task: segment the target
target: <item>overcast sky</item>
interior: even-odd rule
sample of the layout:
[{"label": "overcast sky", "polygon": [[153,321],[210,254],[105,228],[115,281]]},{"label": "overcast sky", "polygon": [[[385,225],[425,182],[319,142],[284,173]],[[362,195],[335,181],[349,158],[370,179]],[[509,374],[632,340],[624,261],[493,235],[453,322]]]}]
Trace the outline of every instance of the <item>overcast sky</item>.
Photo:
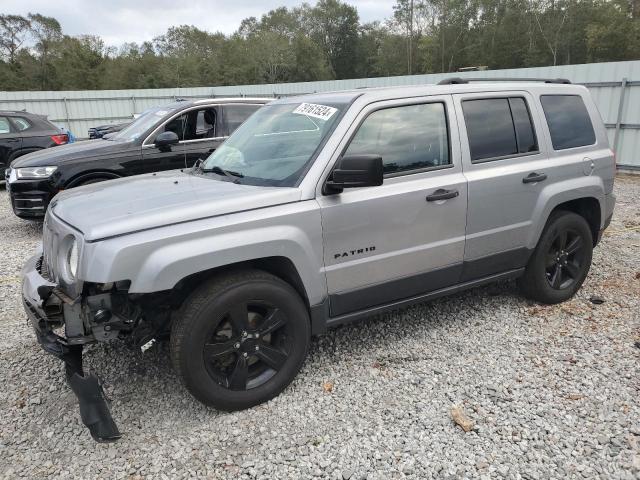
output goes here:
[{"label": "overcast sky", "polygon": [[[64,33],[70,35],[91,34],[100,35],[107,45],[119,45],[125,42],[142,42],[164,33],[168,27],[185,24],[194,25],[204,30],[231,33],[237,29],[242,19],[252,16],[259,17],[270,10],[282,6],[290,7],[300,5],[302,1],[288,0],[81,0],[1,0],[0,13],[25,15],[30,12],[55,17],[61,24]],[[357,7],[362,22],[386,19],[392,15],[393,0],[349,0],[345,2]],[[307,3],[316,4],[312,0]]]}]

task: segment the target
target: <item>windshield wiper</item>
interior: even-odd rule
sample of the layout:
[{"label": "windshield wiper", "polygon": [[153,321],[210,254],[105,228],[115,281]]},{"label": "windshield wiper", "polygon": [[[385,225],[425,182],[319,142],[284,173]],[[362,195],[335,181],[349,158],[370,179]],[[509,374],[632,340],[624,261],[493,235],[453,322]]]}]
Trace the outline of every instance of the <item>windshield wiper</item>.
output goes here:
[{"label": "windshield wiper", "polygon": [[218,166],[215,166],[207,169],[202,169],[202,172],[206,173],[211,172],[221,175],[223,175],[231,179],[232,181],[237,182],[239,179],[244,177],[244,175],[238,172],[233,171],[224,169]]}]

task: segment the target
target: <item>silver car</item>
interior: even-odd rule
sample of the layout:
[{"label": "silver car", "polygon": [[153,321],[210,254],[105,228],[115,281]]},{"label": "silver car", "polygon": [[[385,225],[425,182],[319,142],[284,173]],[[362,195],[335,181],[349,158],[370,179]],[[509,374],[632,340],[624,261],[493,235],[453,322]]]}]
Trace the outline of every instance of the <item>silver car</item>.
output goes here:
[{"label": "silver car", "polygon": [[110,441],[120,437],[96,376],[82,370],[82,348],[89,343],[122,340],[143,350],[157,339],[169,337],[173,364],[185,387],[201,402],[223,410],[245,409],[275,397],[293,380],[305,359],[311,337],[333,326],[494,281],[516,278],[524,295],[542,303],[557,303],[571,298],[580,287],[590,269],[592,251],[613,215],[615,162],[602,121],[586,88],[560,81],[471,82],[454,79],[442,84],[336,92],[276,100],[256,112],[217,150],[195,169],[151,174],[77,188],[56,196],[46,214],[42,247],[23,269],[24,306],[44,349],[65,361],[69,383],[79,400],[81,417],[97,441]]}]

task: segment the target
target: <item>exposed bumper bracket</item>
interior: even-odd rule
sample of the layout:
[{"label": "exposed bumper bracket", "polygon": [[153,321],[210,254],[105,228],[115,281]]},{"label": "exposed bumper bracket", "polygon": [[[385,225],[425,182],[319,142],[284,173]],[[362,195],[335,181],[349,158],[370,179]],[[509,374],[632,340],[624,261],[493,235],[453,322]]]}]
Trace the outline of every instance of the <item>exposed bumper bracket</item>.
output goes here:
[{"label": "exposed bumper bracket", "polygon": [[92,373],[84,374],[82,364],[82,345],[72,345],[67,347],[65,352],[61,357],[65,364],[66,376],[70,387],[78,399],[81,418],[84,424],[89,430],[94,440],[102,443],[115,441],[122,437],[113,419],[98,377]]}]

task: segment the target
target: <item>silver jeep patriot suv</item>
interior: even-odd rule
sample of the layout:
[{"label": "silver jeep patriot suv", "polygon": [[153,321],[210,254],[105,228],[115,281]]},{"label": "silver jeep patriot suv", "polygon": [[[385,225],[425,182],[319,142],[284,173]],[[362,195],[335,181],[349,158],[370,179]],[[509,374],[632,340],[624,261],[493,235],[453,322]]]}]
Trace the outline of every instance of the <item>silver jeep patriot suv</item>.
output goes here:
[{"label": "silver jeep patriot suv", "polygon": [[89,343],[121,340],[143,349],[156,339],[169,336],[173,366],[185,386],[200,402],[225,410],[248,408],[277,396],[294,378],[306,357],[311,337],[332,326],[494,281],[516,278],[524,295],[542,303],[564,302],[577,292],[589,271],[593,250],[613,215],[615,162],[602,121],[587,89],[564,80],[491,82],[451,79],[438,85],[370,89],[318,94],[274,101],[256,112],[216,151],[191,170],[150,174],[77,188],[55,196],[45,217],[42,248],[28,261],[23,272],[23,303],[42,347],[64,361],[70,386],[79,400],[81,418],[97,441],[110,441],[120,437],[96,375],[82,371],[82,348]]}]

